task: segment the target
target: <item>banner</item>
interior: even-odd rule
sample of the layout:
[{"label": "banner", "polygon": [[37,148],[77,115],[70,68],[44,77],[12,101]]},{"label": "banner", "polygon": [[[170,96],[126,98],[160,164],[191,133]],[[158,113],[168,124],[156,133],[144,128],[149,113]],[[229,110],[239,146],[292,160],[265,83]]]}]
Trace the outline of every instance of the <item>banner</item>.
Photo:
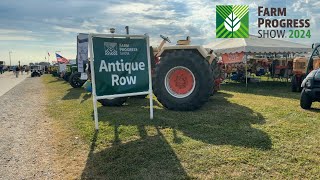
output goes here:
[{"label": "banner", "polygon": [[245,54],[242,52],[240,53],[235,53],[223,54],[222,56],[222,60],[224,64],[240,63],[244,61],[243,60]]},{"label": "banner", "polygon": [[97,100],[104,99],[110,99],[122,97],[144,95],[149,95],[150,113],[150,119],[153,119],[153,99],[150,55],[149,40],[149,36],[145,35],[125,35],[103,34],[89,34],[89,47],[91,71],[92,88],[94,112],[95,128],[99,130],[98,121],[98,117]]},{"label": "banner", "polygon": [[96,90],[96,95],[99,96],[119,94],[135,93],[140,92],[145,92],[149,90],[148,62],[147,49],[147,43],[145,39],[137,39],[115,38],[107,38],[93,37],[94,67]]},{"label": "banner", "polygon": [[88,62],[88,34],[83,34],[79,33],[77,37],[77,60],[78,72],[84,72],[84,62]]}]

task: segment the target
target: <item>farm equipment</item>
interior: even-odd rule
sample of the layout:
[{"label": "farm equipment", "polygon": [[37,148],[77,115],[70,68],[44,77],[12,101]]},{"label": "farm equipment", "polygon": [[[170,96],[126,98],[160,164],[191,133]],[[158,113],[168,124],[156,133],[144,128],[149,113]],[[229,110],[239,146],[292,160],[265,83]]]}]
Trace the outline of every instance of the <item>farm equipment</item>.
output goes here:
[{"label": "farm equipment", "polygon": [[[152,69],[153,87],[154,93],[160,103],[165,107],[171,110],[176,110],[185,111],[198,109],[207,102],[209,98],[217,89],[220,84],[220,80],[219,79],[221,71],[217,71],[220,67],[217,62],[216,56],[212,51],[206,49],[199,45],[190,45],[190,38],[188,37],[184,40],[178,40],[176,45],[168,46],[163,46],[167,42],[171,43],[170,39],[162,35],[159,36],[163,39],[158,48],[150,47],[151,65]],[[126,98],[103,99],[98,101],[104,106],[121,105],[128,99]]]},{"label": "farm equipment", "polygon": [[293,60],[293,75],[291,79],[291,91],[293,92],[297,92],[302,90],[301,85],[302,82],[305,77],[306,74],[304,73],[306,72],[307,58],[305,57],[298,57]]},{"label": "farm equipment", "polygon": [[216,67],[218,63],[212,63],[214,60],[217,61],[216,56],[212,51],[208,51],[200,45],[190,45],[190,39],[188,36],[186,40],[181,40],[177,41],[177,45],[169,46],[163,46],[167,42],[171,42],[168,37],[160,36],[163,40],[158,48],[153,48],[154,60],[156,63],[154,77],[153,79],[154,85],[153,84],[154,93],[161,104],[167,108],[173,110],[194,110],[199,108],[207,101],[214,90],[215,75],[213,71]]},{"label": "farm equipment", "polygon": [[57,77],[58,75],[58,71],[59,67],[55,65],[53,66],[49,66],[48,69],[49,74],[52,74],[52,76]]},{"label": "farm equipment", "polygon": [[304,109],[310,109],[312,104],[315,101],[319,101],[320,103],[320,69],[318,69],[310,72],[306,78],[304,80],[302,84],[303,89],[301,93],[300,104],[300,106]]},{"label": "farm equipment", "polygon": [[72,73],[77,71],[77,66],[71,64],[67,64],[69,65],[66,65],[66,71],[64,71],[63,75],[62,73],[62,77],[65,81],[69,82],[70,77]]},{"label": "farm equipment", "polygon": [[[69,82],[72,87],[74,88],[78,88],[82,87],[84,83],[85,83],[87,79],[81,79],[81,72],[78,72],[78,67],[76,66],[72,68],[73,71],[69,78]],[[85,67],[84,68],[85,70],[87,65],[85,64],[84,64]]]},{"label": "farm equipment", "polygon": [[44,72],[44,68],[40,65],[32,65],[31,67],[30,65],[31,77],[36,77],[36,76],[40,77]]},{"label": "farm equipment", "polygon": [[320,44],[313,44],[312,48],[314,49],[308,62],[306,73],[308,74],[306,78],[303,81],[301,86],[303,89],[301,93],[300,102],[300,106],[304,109],[310,109],[313,101],[320,101],[320,51]]},{"label": "farm equipment", "polygon": [[307,74],[313,70],[316,69],[320,68],[320,44],[314,44],[312,45],[313,51],[308,62],[307,68],[306,70],[306,74]]},{"label": "farm equipment", "polygon": [[299,57],[294,59],[293,70],[293,74],[294,74],[291,80],[291,85],[293,93],[294,92],[299,91],[297,90],[301,91],[303,87],[301,86],[302,82],[305,78],[308,73],[315,69],[318,69],[320,66],[320,57],[319,52],[320,48],[320,44],[313,44],[312,49],[313,47],[313,51],[308,61],[306,57]]}]

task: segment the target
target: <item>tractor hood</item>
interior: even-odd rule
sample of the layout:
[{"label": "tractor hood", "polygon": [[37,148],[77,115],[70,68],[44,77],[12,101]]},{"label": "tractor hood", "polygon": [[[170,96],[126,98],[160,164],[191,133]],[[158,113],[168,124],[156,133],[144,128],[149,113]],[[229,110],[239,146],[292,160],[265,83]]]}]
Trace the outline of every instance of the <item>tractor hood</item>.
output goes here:
[{"label": "tractor hood", "polygon": [[191,45],[178,45],[174,46],[166,46],[162,48],[160,52],[159,51],[158,55],[156,55],[161,57],[161,55],[164,51],[171,50],[185,50],[185,49],[187,50],[196,49],[205,59],[208,55],[209,57],[209,54],[207,50],[201,46]]}]

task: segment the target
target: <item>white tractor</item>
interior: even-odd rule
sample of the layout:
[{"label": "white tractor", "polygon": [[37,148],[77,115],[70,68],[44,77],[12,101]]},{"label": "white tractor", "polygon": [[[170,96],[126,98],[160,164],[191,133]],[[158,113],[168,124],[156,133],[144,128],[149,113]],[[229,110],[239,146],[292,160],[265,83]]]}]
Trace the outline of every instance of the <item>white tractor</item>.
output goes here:
[{"label": "white tractor", "polygon": [[[163,39],[159,47],[155,48],[150,47],[151,63],[153,70],[153,91],[159,102],[165,107],[171,110],[176,110],[185,111],[198,109],[205,103],[206,103],[215,90],[215,86],[219,85],[220,68],[217,63],[216,55],[211,51],[199,45],[190,45],[190,38],[188,37],[184,40],[179,40],[176,45],[168,46],[164,46],[166,42],[172,43],[167,36],[159,35]],[[110,99],[99,100],[99,102],[105,106],[118,106],[123,104],[127,98],[116,98]]]},{"label": "white tractor", "polygon": [[207,101],[214,91],[215,81],[218,77],[220,73],[216,72],[218,66],[216,56],[213,52],[206,49],[202,46],[198,45],[190,45],[190,38],[188,37],[184,40],[178,40],[176,45],[168,46],[164,46],[165,42],[170,42],[169,38],[161,35],[160,36],[163,40],[158,48],[154,48],[153,50],[157,64],[156,65],[153,81],[154,83],[154,93],[161,104],[167,108],[173,110],[194,110],[199,108]]}]

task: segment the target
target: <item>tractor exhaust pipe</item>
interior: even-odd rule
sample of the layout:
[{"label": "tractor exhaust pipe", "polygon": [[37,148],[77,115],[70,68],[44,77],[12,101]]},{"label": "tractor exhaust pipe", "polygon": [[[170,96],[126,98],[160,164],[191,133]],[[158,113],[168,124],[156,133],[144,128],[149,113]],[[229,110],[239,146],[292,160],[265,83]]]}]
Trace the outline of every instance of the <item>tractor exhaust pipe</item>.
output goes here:
[{"label": "tractor exhaust pipe", "polygon": [[129,36],[129,26],[125,26],[127,36],[128,34]]}]

